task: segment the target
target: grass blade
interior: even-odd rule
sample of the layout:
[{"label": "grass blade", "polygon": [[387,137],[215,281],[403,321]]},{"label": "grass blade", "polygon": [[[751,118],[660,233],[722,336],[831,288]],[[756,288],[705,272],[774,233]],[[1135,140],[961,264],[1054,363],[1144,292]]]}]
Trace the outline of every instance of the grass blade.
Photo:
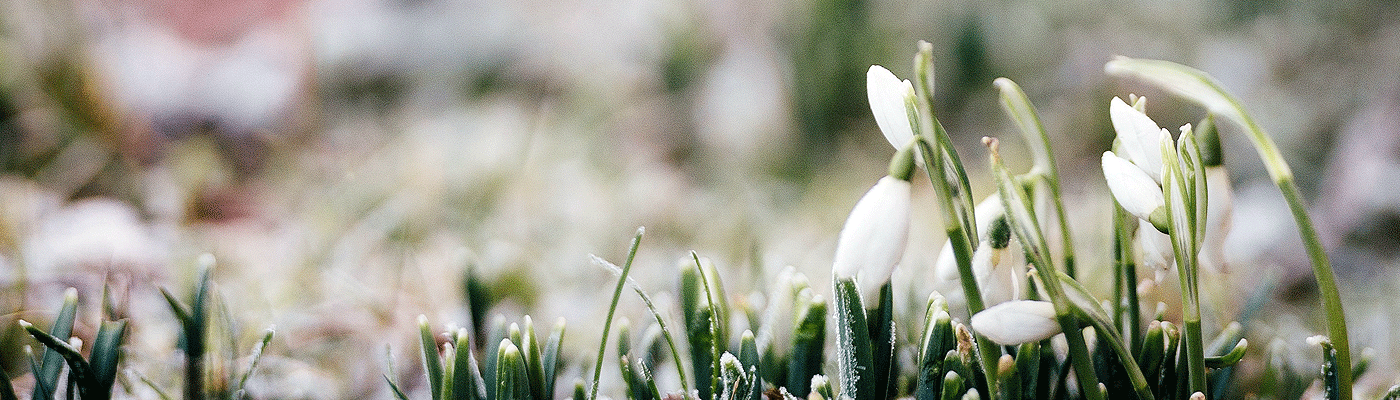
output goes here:
[{"label": "grass blade", "polygon": [[459,328],[456,333],[456,355],[455,366],[452,377],[453,400],[482,400],[486,398],[480,372],[472,351],[472,342],[468,328]]},{"label": "grass blade", "polygon": [[436,341],[426,316],[421,314],[418,319],[421,349],[423,354],[423,360],[431,394],[433,400],[442,400],[442,395],[441,391],[444,373],[442,361],[437,349]]},{"label": "grass blade", "polygon": [[[594,374],[588,399],[591,400],[596,398],[601,374],[602,363],[606,352],[606,345],[613,317],[620,300],[621,294],[635,257],[641,239],[645,232],[645,228],[639,228],[636,233],[631,243],[627,258],[620,277],[614,291],[607,315],[604,322],[602,337],[594,369]],[[497,392],[501,393],[501,388],[497,387]],[[494,400],[512,400],[498,398]]]},{"label": "grass blade", "polygon": [[[46,346],[37,367],[33,369],[36,379],[36,384],[32,396],[36,399],[50,399],[54,396],[59,377],[63,367],[64,361],[63,356]],[[75,319],[78,299],[76,288],[68,288],[64,294],[64,301],[55,320],[49,331],[54,337],[66,338],[71,336],[72,328]]]}]

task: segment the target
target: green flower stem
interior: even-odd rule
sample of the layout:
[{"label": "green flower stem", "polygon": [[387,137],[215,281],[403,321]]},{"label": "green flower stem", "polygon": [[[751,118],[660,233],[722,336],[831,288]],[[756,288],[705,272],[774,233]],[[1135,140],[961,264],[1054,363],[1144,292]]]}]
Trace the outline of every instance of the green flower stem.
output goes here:
[{"label": "green flower stem", "polygon": [[[1082,319],[1093,325],[1097,331],[1103,334],[1108,340],[1099,341],[1102,343],[1107,342],[1115,353],[1127,373],[1135,392],[1140,400],[1153,400],[1153,396],[1145,376],[1129,348],[1125,346],[1122,337],[1114,326],[1114,322],[1106,316],[1095,298],[1074,278],[1065,274],[1059,278],[1063,288],[1073,292],[1074,296],[1068,296],[1071,305],[1078,308]],[[1041,279],[1038,271],[1031,271],[1030,276],[1039,283]],[[1073,299],[1081,299],[1078,303]]]},{"label": "green flower stem", "polygon": [[[1045,247],[1045,239],[1030,210],[1030,206],[1024,198],[1022,189],[1010,174],[1000,157],[996,139],[983,138],[989,149],[993,173],[998,183],[999,192],[1012,229],[1022,246],[1027,257],[1037,270],[1055,271]],[[1089,352],[1077,317],[1063,290],[1057,273],[1045,273],[1042,277],[1045,281],[1043,287],[1047,296],[1054,306],[1057,320],[1068,344],[1069,356],[1082,392],[1087,400],[1103,400],[1103,394],[1099,389],[1091,356]]]},{"label": "green flower stem", "polygon": [[995,79],[994,84],[1001,92],[1001,100],[1003,108],[1016,123],[1033,152],[1035,164],[1031,175],[1041,176],[1049,189],[1059,227],[1063,247],[1064,271],[1071,277],[1076,276],[1074,246],[1061,193],[1060,180],[1048,134],[1041,121],[1036,110],[1023,91],[1014,81],[1004,77]]},{"label": "green flower stem", "polygon": [[[977,245],[976,224],[965,171],[944,129],[933,115],[931,103],[932,93],[926,89],[932,87],[932,45],[921,41],[914,63],[920,95],[916,96],[918,118],[913,122],[916,129],[915,141],[925,162],[926,170],[941,206],[946,233],[953,249],[970,316],[985,309],[985,304],[971,267],[972,254]],[[998,393],[996,380],[1000,348],[981,334],[975,336],[983,374],[991,378],[986,380],[989,393]],[[949,168],[953,169],[959,188],[952,188],[949,181]]]},{"label": "green flower stem", "polygon": [[[1215,79],[1201,71],[1166,61],[1119,58],[1107,64],[1104,69],[1111,74],[1131,74],[1145,79],[1158,86],[1175,92],[1203,105],[1211,112],[1233,121],[1244,129],[1253,143],[1269,174],[1288,204],[1310,259],[1328,324],[1328,333],[1337,354],[1339,365],[1351,365],[1349,340],[1343,307],[1332,268],[1314,227],[1290,169],[1271,137],[1245,112],[1241,103],[1222,89]],[[1353,374],[1349,368],[1338,368],[1338,376],[1340,400],[1351,400]]]},{"label": "green flower stem", "polygon": [[1181,289],[1183,322],[1183,342],[1190,392],[1206,392],[1204,356],[1204,341],[1200,324],[1199,288],[1197,276],[1200,222],[1203,218],[1197,219],[1197,208],[1206,205],[1197,203],[1199,191],[1205,190],[1204,185],[1197,185],[1194,178],[1199,172],[1194,169],[1199,163],[1198,152],[1191,152],[1196,144],[1190,130],[1186,130],[1178,140],[1176,150],[1166,143],[1162,147],[1164,169],[1163,186],[1164,197],[1169,209],[1170,231]]},{"label": "green flower stem", "polygon": [[1115,208],[1114,220],[1116,261],[1115,265],[1121,273],[1120,281],[1124,288],[1123,297],[1115,300],[1124,310],[1115,312],[1115,318],[1126,317],[1126,321],[1119,322],[1118,326],[1127,332],[1129,349],[1140,349],[1143,342],[1143,333],[1141,327],[1141,308],[1136,286],[1138,282],[1137,272],[1133,254],[1132,229],[1128,223],[1132,220],[1130,215],[1118,205],[1114,200]]},{"label": "green flower stem", "polygon": [[627,258],[617,283],[604,324],[604,330],[595,363],[594,372],[588,399],[596,399],[600,378],[603,359],[606,353],[606,346],[611,324],[624,287],[642,237],[645,232],[644,228],[639,228],[636,233],[631,243]]}]

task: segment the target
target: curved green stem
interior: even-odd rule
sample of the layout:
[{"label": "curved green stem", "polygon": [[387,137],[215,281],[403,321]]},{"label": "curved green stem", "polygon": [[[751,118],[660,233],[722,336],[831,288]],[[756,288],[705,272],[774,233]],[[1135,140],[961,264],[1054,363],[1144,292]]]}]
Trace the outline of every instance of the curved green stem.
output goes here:
[{"label": "curved green stem", "polygon": [[1074,246],[1061,193],[1060,180],[1048,134],[1043,125],[1034,106],[1029,100],[1022,89],[1013,81],[1004,77],[995,79],[994,84],[1001,92],[1001,103],[1006,112],[1016,123],[1032,150],[1035,162],[1032,173],[1042,177],[1049,190],[1049,195],[1052,200],[1062,240],[1064,265],[1065,272],[1072,277],[1076,276]]},{"label": "curved green stem", "polygon": [[[1007,217],[1013,232],[1022,245],[1027,258],[1038,271],[1055,271],[1045,247],[1045,239],[1024,197],[1024,192],[1009,173],[1001,159],[995,139],[985,137],[984,142],[988,147],[991,157],[991,165]],[[1078,319],[1062,288],[1058,274],[1052,272],[1043,274],[1043,287],[1056,312],[1056,318],[1066,339],[1069,351],[1069,357],[1084,396],[1090,400],[1103,400],[1103,393],[1099,390],[1097,378]]]},{"label": "curved green stem", "polygon": [[636,233],[631,243],[627,258],[622,268],[604,324],[604,329],[597,357],[595,362],[594,373],[588,399],[596,399],[601,373],[602,364],[606,353],[606,346],[610,331],[610,327],[629,273],[631,268],[642,237],[644,233],[644,228],[639,228]]},{"label": "curved green stem", "polygon": [[[969,316],[986,309],[982,295],[971,266],[972,253],[978,244],[976,223],[967,175],[946,132],[933,114],[931,102],[932,94],[927,88],[932,88],[932,46],[926,42],[920,42],[914,65],[919,94],[916,98],[916,117],[911,120],[916,132],[914,139],[925,162],[925,168],[942,208],[945,231],[952,246],[967,304]],[[998,393],[996,378],[1001,348],[981,334],[975,336],[981,365],[988,387],[988,393]],[[955,176],[956,188],[948,182],[950,173]]]}]

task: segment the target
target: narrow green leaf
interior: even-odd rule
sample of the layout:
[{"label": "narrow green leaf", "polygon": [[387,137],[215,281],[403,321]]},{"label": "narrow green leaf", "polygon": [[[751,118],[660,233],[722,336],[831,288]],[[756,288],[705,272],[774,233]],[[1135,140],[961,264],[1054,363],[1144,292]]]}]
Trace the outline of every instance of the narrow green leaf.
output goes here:
[{"label": "narrow green leaf", "polygon": [[423,354],[423,360],[431,394],[433,400],[443,400],[441,391],[444,373],[442,361],[439,354],[435,338],[433,332],[425,315],[420,315],[418,319],[421,349]]},{"label": "narrow green leaf", "polygon": [[[608,337],[613,317],[620,300],[621,294],[624,287],[645,229],[639,227],[629,247],[628,255],[621,272],[612,297],[607,315],[604,322],[603,331],[594,368],[594,374],[588,399],[591,400],[596,399],[603,359],[605,355]],[[515,400],[498,398],[492,400]],[[497,388],[497,393],[501,392],[501,388]]]},{"label": "narrow green leaf", "polygon": [[455,399],[454,388],[456,372],[457,349],[454,341],[449,341],[443,345],[442,357],[444,378],[441,387],[436,389],[441,393],[442,399],[447,400]]},{"label": "narrow green leaf", "polygon": [[77,350],[66,342],[48,334],[24,320],[19,320],[20,325],[33,337],[39,342],[60,356],[69,365],[71,376],[70,381],[82,390],[93,387],[95,382],[92,374],[90,365]]},{"label": "narrow green leaf", "polygon": [[531,397],[528,379],[525,369],[524,360],[518,347],[508,339],[504,339],[498,347],[498,364],[496,388],[497,392],[495,398],[499,400],[527,400]]},{"label": "narrow green leaf", "polygon": [[1232,366],[1239,362],[1246,353],[1248,341],[1242,337],[1231,351],[1219,356],[1207,357],[1205,360],[1207,368],[1222,368]]},{"label": "narrow green leaf", "polygon": [[541,347],[531,318],[527,315],[523,317],[524,322],[523,339],[521,349],[525,357],[527,373],[534,400],[549,400],[553,393],[545,392],[544,369]]},{"label": "narrow green leaf", "polygon": [[945,376],[942,386],[942,393],[939,399],[946,400],[959,400],[964,392],[964,378],[960,376],[957,372],[952,371],[948,371]]},{"label": "narrow green leaf", "polygon": [[[40,399],[51,399],[55,393],[64,362],[63,356],[55,351],[46,347],[38,364],[38,368],[33,369],[37,381],[33,393],[33,398]],[[71,336],[78,302],[77,292],[75,288],[69,288],[65,290],[63,303],[49,331],[54,337],[67,338]]]},{"label": "narrow green leaf", "polygon": [[543,393],[552,397],[555,389],[555,384],[560,362],[560,349],[566,326],[564,318],[560,317],[556,322],[547,340],[542,356],[543,378]]},{"label": "narrow green leaf", "polygon": [[835,316],[837,335],[837,350],[840,384],[840,395],[860,400],[873,399],[873,378],[869,372],[874,371],[873,350],[865,309],[861,300],[858,286],[852,278],[837,278],[833,280],[835,299]]},{"label": "narrow green leaf", "polygon": [[1016,354],[1015,367],[1019,373],[1020,379],[1021,397],[1015,397],[1007,398],[1010,400],[1029,399],[1034,399],[1040,386],[1041,362],[1041,350],[1038,342],[1028,342],[1019,346]]},{"label": "narrow green leaf", "polygon": [[[267,329],[263,337],[254,348],[250,357],[249,365],[247,369],[239,380],[235,393],[242,393],[245,389],[249,378],[254,374],[265,351],[270,342],[273,338],[275,334],[275,325]],[[243,396],[236,396],[237,399]]]},{"label": "narrow green leaf", "polygon": [[[482,369],[485,395],[488,400],[495,400],[496,391],[499,351],[490,351],[490,347],[486,347],[485,355],[486,359]],[[497,344],[503,340],[507,339],[508,334],[504,315],[497,314],[492,319],[488,333],[487,346],[491,344]]]},{"label": "narrow green leaf", "polygon": [[469,329],[464,328],[458,328],[455,338],[456,356],[455,367],[452,378],[453,400],[483,400],[487,397],[484,392],[484,386],[478,365],[472,351],[472,342]]},{"label": "narrow green leaf", "polygon": [[757,347],[756,340],[754,334],[751,330],[746,330],[741,334],[740,345],[740,351],[738,359],[745,368],[750,367],[755,367],[760,366],[761,359]]},{"label": "narrow green leaf", "polygon": [[810,287],[802,290],[806,295],[799,295],[800,301],[797,305],[795,318],[797,322],[793,335],[792,351],[789,360],[786,386],[793,395],[805,399],[811,390],[811,380],[813,376],[820,375],[824,357],[824,346],[826,335],[827,302],[821,295],[812,295]]},{"label": "narrow green leaf", "polygon": [[398,400],[409,400],[408,396],[406,395],[388,374],[384,374],[383,376],[390,387],[392,392]]},{"label": "narrow green leaf", "polygon": [[575,385],[571,399],[576,400],[583,400],[587,398],[587,393],[585,387],[585,383],[580,379],[575,381]]},{"label": "narrow green leaf", "polygon": [[898,374],[894,358],[894,352],[895,328],[893,316],[893,295],[891,283],[887,281],[881,286],[875,309],[868,310],[869,322],[869,333],[872,349],[872,367],[870,375],[872,395],[874,399],[884,399],[893,397],[895,378]]},{"label": "narrow green leaf", "polygon": [[11,382],[11,378],[5,373],[3,368],[0,368],[0,382],[0,393],[0,400],[18,400],[18,398]]},{"label": "narrow green leaf", "polygon": [[95,385],[89,390],[99,391],[106,394],[97,396],[99,398],[109,398],[119,370],[118,365],[121,353],[121,347],[126,331],[127,321],[123,320],[114,322],[110,321],[103,322],[100,326],[90,352],[91,358],[91,366]]}]

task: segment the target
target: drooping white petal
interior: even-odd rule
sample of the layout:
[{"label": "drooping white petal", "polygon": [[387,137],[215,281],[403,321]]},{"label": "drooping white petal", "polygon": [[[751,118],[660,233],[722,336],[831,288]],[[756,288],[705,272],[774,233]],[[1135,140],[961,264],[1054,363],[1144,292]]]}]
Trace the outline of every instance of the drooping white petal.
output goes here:
[{"label": "drooping white petal", "polygon": [[1166,272],[1171,270],[1174,264],[1174,252],[1170,236],[1155,229],[1151,224],[1140,220],[1137,234],[1140,256],[1139,264],[1156,271],[1157,280],[1161,279]]},{"label": "drooping white petal", "polygon": [[951,241],[945,240],[944,244],[938,255],[935,265],[935,277],[941,281],[951,281],[959,279],[959,273],[957,268],[956,259],[952,249]]},{"label": "drooping white petal", "polygon": [[974,331],[1001,345],[1014,345],[1043,340],[1060,333],[1061,327],[1055,319],[1055,308],[1050,302],[1042,301],[1019,300],[1005,302],[986,309],[972,316],[970,321]]},{"label": "drooping white petal", "polygon": [[1103,153],[1101,162],[1106,181],[1113,196],[1123,208],[1131,214],[1143,220],[1148,220],[1152,212],[1165,204],[1161,187],[1155,182],[1141,169],[1110,151]]},{"label": "drooping white petal", "polygon": [[[994,222],[1004,216],[1004,206],[998,193],[993,193],[976,205],[974,215],[976,219],[978,236],[981,243],[987,241]],[[950,281],[959,279],[959,273],[957,269],[956,260],[952,250],[951,241],[946,240],[935,263],[935,277],[943,281]]]},{"label": "drooping white petal", "polygon": [[896,150],[902,149],[911,142],[914,135],[907,105],[909,101],[915,94],[912,83],[906,79],[902,81],[884,67],[877,65],[872,65],[867,73],[867,89],[868,101],[878,126],[883,134]]},{"label": "drooping white petal", "polygon": [[1126,153],[1126,157],[1150,176],[1154,182],[1161,183],[1162,158],[1158,140],[1160,128],[1150,117],[1127,104],[1118,97],[1114,97],[1110,106],[1110,115],[1112,123]]},{"label": "drooping white petal", "polygon": [[833,263],[833,273],[838,277],[854,277],[860,286],[863,295],[870,296],[889,279],[895,266],[903,256],[907,240],[910,220],[910,185],[908,181],[885,176],[856,203],[839,235]]},{"label": "drooping white petal", "polygon": [[1224,245],[1231,227],[1231,218],[1233,203],[1233,195],[1228,173],[1223,167],[1207,167],[1205,171],[1207,188],[1207,219],[1202,247],[1198,257],[1201,265],[1216,273],[1223,273],[1227,271],[1224,258]]},{"label": "drooping white petal", "polygon": [[1020,287],[1025,275],[1024,263],[1020,262],[1020,258],[1013,251],[1020,252],[1012,248],[1015,242],[1013,238],[1012,245],[1001,249],[991,248],[989,241],[983,241],[974,253],[972,261],[973,270],[985,302],[993,304],[1014,300],[1020,298]]},{"label": "drooping white petal", "polygon": [[995,220],[999,219],[1005,215],[1005,208],[1000,198],[999,193],[993,193],[975,206],[974,213],[978,227],[977,228],[978,236],[981,240],[985,240],[988,236]]}]

